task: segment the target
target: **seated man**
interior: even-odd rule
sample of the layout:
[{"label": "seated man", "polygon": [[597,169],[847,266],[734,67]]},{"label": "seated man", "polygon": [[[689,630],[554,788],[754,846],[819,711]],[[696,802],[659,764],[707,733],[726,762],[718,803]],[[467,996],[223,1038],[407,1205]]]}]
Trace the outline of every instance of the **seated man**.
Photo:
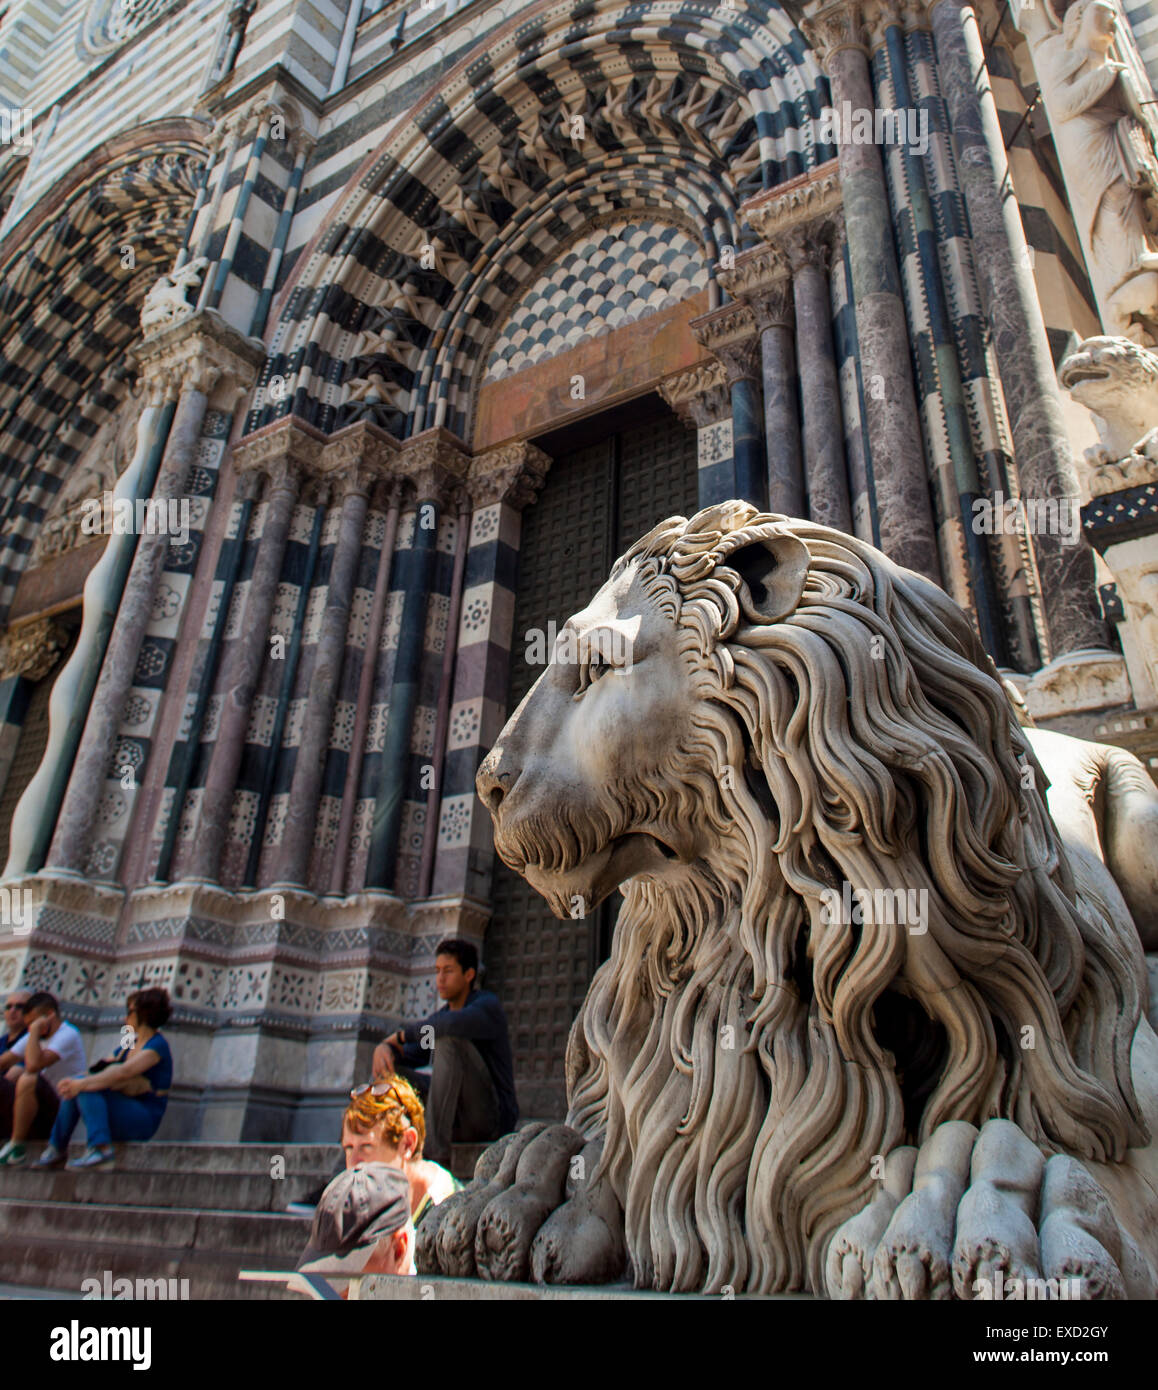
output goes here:
[{"label": "seated man", "polygon": [[518,1118],[507,1024],[501,1004],[494,994],[474,988],[479,956],[472,942],[447,938],[436,949],[435,984],[444,1007],[423,1020],[407,1023],[385,1040],[394,1055],[394,1069],[411,1081],[422,1083],[411,1069],[430,1062],[431,1070],[426,1109],[426,1153],[436,1164],[449,1165],[451,1142],[490,1142],[513,1129]]},{"label": "seated man", "polygon": [[47,1138],[55,1121],[60,1102],[56,1086],[62,1079],[84,1072],[86,1060],[81,1036],[75,1027],[61,1019],[56,998],[47,992],[37,992],[28,999],[26,1007],[27,1032],[0,1057],[0,1136],[8,1140],[0,1151],[0,1166],[19,1166],[27,1161],[26,1140]]},{"label": "seated man", "polygon": [[422,1102],[410,1084],[403,1077],[396,1076],[388,1081],[359,1087],[351,1092],[351,1101],[344,1114],[341,1139],[346,1169],[368,1163],[381,1163],[400,1169],[410,1181],[412,1217],[416,1228],[431,1207],[459,1189],[460,1184],[444,1167],[423,1157],[425,1126]]},{"label": "seated man", "polygon": [[27,1002],[31,996],[29,991],[20,989],[12,992],[5,1001],[3,1026],[4,1032],[0,1034],[0,1054],[7,1053],[26,1031],[26,1022],[25,1013]]},{"label": "seated man", "polygon": [[357,1166],[339,1174],[327,1185],[316,1210],[308,1244],[297,1267],[302,1273],[356,1279],[372,1273],[414,1275],[415,1232],[410,1213],[409,1181],[399,1169],[376,1163]]}]

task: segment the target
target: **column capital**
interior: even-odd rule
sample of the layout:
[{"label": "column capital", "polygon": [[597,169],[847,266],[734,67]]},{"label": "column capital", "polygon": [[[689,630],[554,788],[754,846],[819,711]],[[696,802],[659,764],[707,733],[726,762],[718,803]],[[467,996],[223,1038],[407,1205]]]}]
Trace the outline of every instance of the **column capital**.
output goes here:
[{"label": "column capital", "polygon": [[831,238],[827,219],[817,219],[816,223],[798,224],[783,234],[781,241],[793,275],[808,267],[814,267],[827,274],[831,258]]},{"label": "column capital", "polygon": [[12,627],[0,636],[0,679],[21,676],[32,681],[38,681],[48,675],[58,661],[60,653],[68,643],[68,632],[48,617]]},{"label": "column capital", "polygon": [[401,466],[413,483],[418,501],[433,501],[442,506],[448,505],[462,485],[470,467],[470,455],[459,438],[440,426],[407,439],[402,446]]},{"label": "column capital", "polygon": [[238,441],[232,452],[233,463],[239,473],[258,472],[268,477],[271,490],[281,488],[297,493],[305,477],[318,472],[327,438],[312,426],[292,415],[283,417]]},{"label": "column capital", "polygon": [[475,456],[471,463],[466,485],[475,508],[482,508],[501,501],[519,510],[532,502],[544,484],[552,459],[544,452],[525,440],[502,445]]},{"label": "column capital", "polygon": [[689,322],[689,327],[699,343],[710,351],[722,365],[729,388],[741,381],[760,381],[759,337],[754,313],[750,306],[741,301],[724,305]]},{"label": "column capital", "polygon": [[835,0],[835,4],[822,1],[808,6],[800,21],[801,30],[827,73],[832,56],[844,49],[855,49],[867,55],[867,40],[861,4],[856,0]]},{"label": "column capital", "polygon": [[759,333],[770,327],[785,327],[790,329],[795,325],[790,268],[782,250],[765,244],[744,252],[736,258],[734,270],[718,272],[717,278],[722,287],[735,299],[742,299],[752,310]]},{"label": "column capital", "polygon": [[319,472],[332,482],[338,495],[343,499],[354,494],[368,496],[378,480],[399,479],[403,476],[401,460],[402,446],[392,435],[367,420],[361,420],[334,434],[323,447],[318,463]]},{"label": "column capital", "polygon": [[665,378],[658,386],[659,395],[686,425],[699,429],[730,418],[731,410],[727,380],[723,366],[718,360],[713,359]]},{"label": "column capital", "polygon": [[843,206],[838,160],[834,159],[776,188],[758,194],[741,205],[740,215],[763,240],[776,250],[782,233],[797,225],[831,220],[833,214]]},{"label": "column capital", "polygon": [[214,310],[190,311],[188,315],[177,315],[170,323],[159,328],[134,348],[133,353],[141,380],[147,393],[154,394],[159,388],[167,399],[186,390],[200,391],[210,398],[210,406],[232,413],[239,399],[252,388],[265,357],[265,345],[238,332]]}]

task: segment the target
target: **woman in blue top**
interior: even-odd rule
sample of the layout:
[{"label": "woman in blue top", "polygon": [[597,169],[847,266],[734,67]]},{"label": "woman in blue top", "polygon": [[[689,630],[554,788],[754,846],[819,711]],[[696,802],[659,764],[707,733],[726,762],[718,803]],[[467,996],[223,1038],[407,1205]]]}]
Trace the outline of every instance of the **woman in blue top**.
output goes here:
[{"label": "woman in blue top", "polygon": [[154,1135],[164,1114],[174,1069],[169,1044],[159,1031],[171,1014],[169,996],[163,988],[150,988],[130,995],[126,1004],[126,1029],[134,1036],[131,1044],[93,1066],[88,1075],[61,1080],[57,1087],[62,1103],[47,1146],[37,1166],[55,1167],[65,1163],[70,1138],[80,1118],[84,1118],[88,1137],[86,1151],[70,1168],[113,1167],[113,1140],[148,1140]]}]

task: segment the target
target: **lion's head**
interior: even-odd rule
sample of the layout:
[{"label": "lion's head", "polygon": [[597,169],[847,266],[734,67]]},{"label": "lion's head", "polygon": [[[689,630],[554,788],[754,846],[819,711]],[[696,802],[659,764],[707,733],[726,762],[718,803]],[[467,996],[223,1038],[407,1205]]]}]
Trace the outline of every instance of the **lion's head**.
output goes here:
[{"label": "lion's head", "polygon": [[[1143,1133],[1128,1066],[1141,1001],[1135,962],[1115,927],[1080,902],[1040,791],[1041,777],[997,676],[963,612],[937,587],[849,535],[731,502],[661,523],[621,557],[601,591],[564,629],[553,661],[513,715],[479,772],[479,792],[493,813],[497,851],[565,916],[588,909],[621,884],[625,897],[610,958],[596,974],[568,1047],[569,1123],[605,1138],[602,1165],[623,1205],[636,1279],[665,1288],[823,1289],[821,1261],[831,1231],[872,1193],[872,1159],[953,1119],[1011,1118],[1044,1146],[1094,1158],[1118,1157]],[[922,921],[832,910],[834,902],[888,901],[900,890],[922,904]]]},{"label": "lion's head", "polygon": [[1123,337],[1094,336],[1081,342],[1062,362],[1058,370],[1059,383],[1080,403],[1100,417],[1102,444],[1113,459],[1124,458],[1158,421],[1158,353]]}]

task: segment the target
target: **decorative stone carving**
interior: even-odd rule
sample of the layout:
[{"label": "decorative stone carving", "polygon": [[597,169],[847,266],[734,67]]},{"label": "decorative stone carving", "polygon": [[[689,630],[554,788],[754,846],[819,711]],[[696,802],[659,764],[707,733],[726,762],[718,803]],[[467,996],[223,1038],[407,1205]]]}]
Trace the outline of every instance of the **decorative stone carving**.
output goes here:
[{"label": "decorative stone carving", "polygon": [[1098,337],[1088,338],[1062,361],[1058,373],[1060,383],[1081,404],[1098,416],[1100,445],[1086,452],[1086,460],[1093,470],[1089,485],[1094,496],[1155,479],[1158,454],[1158,354],[1126,338]]},{"label": "decorative stone carving", "polygon": [[717,273],[717,279],[723,289],[735,299],[743,299],[753,310],[759,332],[770,326],[794,327],[794,318],[792,286],[788,266],[781,249],[763,245],[744,252],[736,259],[734,269]]},{"label": "decorative stone carving", "polygon": [[684,423],[698,430],[731,418],[731,407],[727,379],[722,363],[714,359],[668,377],[658,387],[659,394]]},{"label": "decorative stone carving", "polygon": [[466,484],[476,510],[502,501],[520,510],[532,502],[544,484],[552,459],[541,450],[526,441],[503,445],[476,456],[471,462]]},{"label": "decorative stone carving", "polygon": [[207,406],[231,414],[241,396],[249,390],[265,357],[264,345],[260,340],[243,335],[214,310],[193,311],[190,307],[190,313],[159,328],[133,351],[143,390],[171,397],[185,390],[201,392],[208,397]]},{"label": "decorative stone carving", "polygon": [[791,228],[803,224],[828,221],[842,206],[842,195],[837,163],[835,159],[777,188],[757,195],[741,205],[741,216],[765,242],[778,246],[778,237]]},{"label": "decorative stone carving", "polygon": [[305,475],[319,472],[326,437],[312,426],[294,416],[286,416],[237,442],[233,450],[233,462],[240,474],[256,470],[269,476],[271,487],[288,487],[296,491]]},{"label": "decorative stone carving", "polygon": [[760,377],[759,341],[754,314],[750,306],[741,302],[724,305],[690,321],[689,326],[697,340],[722,363],[729,388],[744,379],[759,383]]},{"label": "decorative stone carving", "polygon": [[[1101,438],[1098,446],[1088,451],[1090,501],[1083,510],[1083,530],[1091,545],[1100,553],[1114,576],[1127,621],[1119,628],[1133,699],[1141,707],[1152,707],[1158,699],[1158,353],[1124,338],[1095,337],[1085,341],[1060,364],[1059,379],[1077,401],[1096,413]],[[1056,695],[1055,704],[1067,693],[1063,687]]]},{"label": "decorative stone carving", "polygon": [[[1116,36],[1118,12],[1111,0],[1074,0],[1065,10],[1062,25],[1039,30],[1032,53],[1085,258],[1108,332],[1152,344],[1158,334],[1158,159],[1153,128],[1127,66],[1110,55]],[[1047,5],[1038,25],[1051,14]]]},{"label": "decorative stone carving", "polygon": [[[1158,795],[1131,754],[1022,728],[963,611],[929,580],[891,566],[871,545],[815,523],[783,521],[733,501],[656,527],[617,563],[608,582],[577,617],[578,680],[551,663],[478,770],[478,792],[494,815],[496,850],[567,920],[623,888],[611,958],[592,983],[567,1049],[568,1124],[508,1136],[486,1162],[489,1181],[436,1207],[419,1251],[424,1271],[571,1284],[622,1278],[629,1264],[638,1287],[678,1291],[807,1291],[843,1296],[974,1298],[994,1265],[1012,1278],[1076,1278],[1078,1296],[1156,1296],[1158,1243],[1153,1213],[1158,1146],[1145,1121],[1158,1103],[1158,1041],[1145,1018],[1140,942],[1158,944]],[[1137,918],[1114,906],[1113,876]],[[566,1181],[577,1153],[586,1181]],[[624,661],[625,641],[648,660]]]},{"label": "decorative stone carving", "polygon": [[1030,678],[1024,695],[1030,713],[1036,720],[1054,718],[1064,715],[1131,704],[1131,691],[1124,660],[1115,653],[1099,650],[1071,652],[1049,663]]},{"label": "decorative stone carving", "polygon": [[851,48],[866,51],[866,33],[862,15],[862,7],[854,0],[836,0],[836,3],[822,5],[801,19],[800,26],[805,37],[826,69],[829,59],[842,49]]},{"label": "decorative stone carving", "polygon": [[403,444],[402,466],[413,482],[418,501],[432,500],[446,506],[455,498],[470,468],[470,457],[461,441],[447,430],[436,428],[412,437]]},{"label": "decorative stone carving", "polygon": [[41,619],[9,629],[0,639],[0,680],[18,675],[35,682],[44,678],[55,667],[61,652],[68,642],[68,633],[64,628],[50,619]]},{"label": "decorative stone carving", "polygon": [[160,277],[146,295],[141,308],[140,323],[142,333],[146,335],[191,317],[195,311],[195,304],[189,303],[186,297],[190,289],[200,286],[201,275],[209,263],[206,257],[196,257],[181,268]]}]

